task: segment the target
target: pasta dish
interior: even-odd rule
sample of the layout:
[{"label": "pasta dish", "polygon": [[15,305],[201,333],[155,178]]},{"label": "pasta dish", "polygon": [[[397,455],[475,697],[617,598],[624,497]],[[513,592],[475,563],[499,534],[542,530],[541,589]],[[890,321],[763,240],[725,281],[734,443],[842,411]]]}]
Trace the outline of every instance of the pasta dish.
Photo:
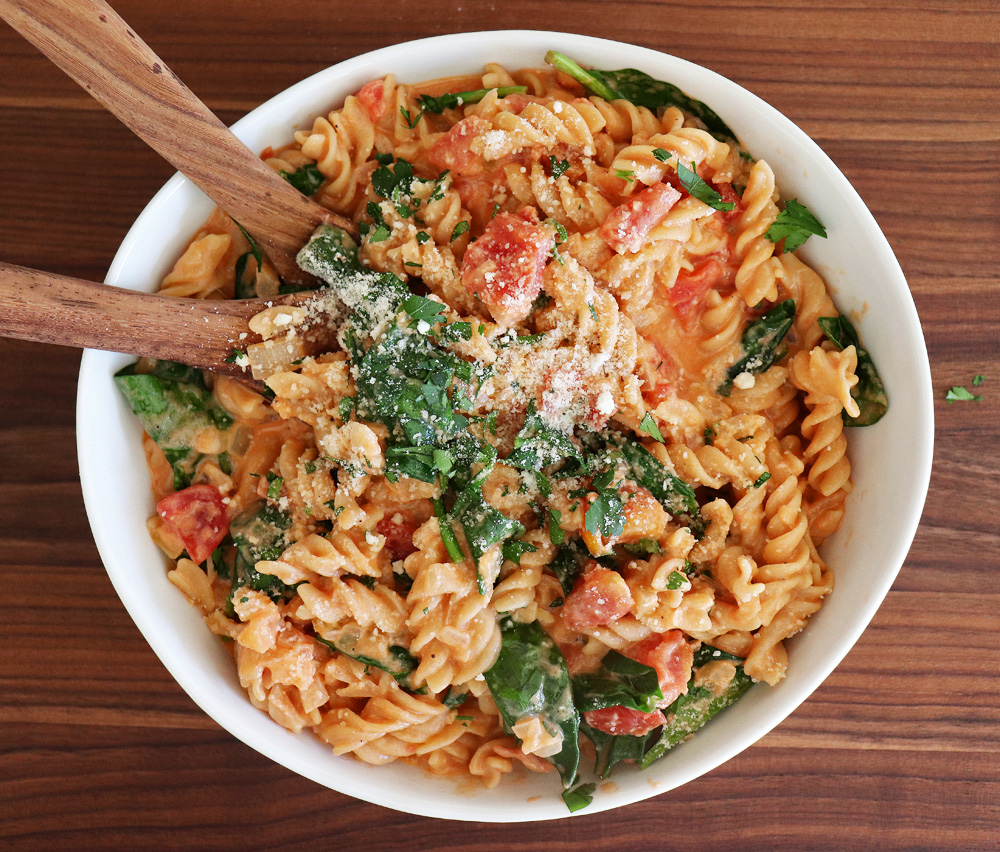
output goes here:
[{"label": "pasta dish", "polygon": [[403,759],[438,774],[475,777],[491,787],[512,771],[558,772],[571,811],[587,804],[594,785],[578,785],[582,754],[602,778],[622,761],[647,768],[760,681],[776,685],[789,665],[785,642],[803,628],[833,588],[833,574],[816,549],[840,526],[851,485],[845,426],[869,426],[885,412],[886,393],[852,325],[834,306],[823,279],[794,253],[807,238],[826,238],[824,226],[798,200],[782,198],[768,163],[754,158],[710,107],[636,70],[596,71],[551,52],[544,67],[510,71],[492,62],[479,74],[403,85],[391,75],[374,80],[262,158],[301,191],[358,224],[359,239],[331,226],[320,228],[297,257],[316,295],[292,305],[278,300],[291,290],[239,224],[218,209],[196,234],[159,289],[164,294],[204,299],[263,298],[272,303],[249,322],[259,339],[231,356],[260,385],[171,363],[143,360],[115,377],[139,418],[157,506],[148,531],[171,561],[169,578],[231,649],[240,681],[254,704],[292,732],[311,731],[339,754],[377,765]]}]

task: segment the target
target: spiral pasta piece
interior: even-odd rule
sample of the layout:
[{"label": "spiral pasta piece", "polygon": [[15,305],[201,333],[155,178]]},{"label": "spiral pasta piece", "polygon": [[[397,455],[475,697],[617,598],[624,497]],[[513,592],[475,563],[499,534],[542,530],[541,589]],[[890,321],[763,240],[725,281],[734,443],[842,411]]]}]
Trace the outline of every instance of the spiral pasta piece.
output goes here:
[{"label": "spiral pasta piece", "polygon": [[[491,62],[480,72],[404,85],[391,75],[367,81],[338,108],[316,117],[263,157],[274,171],[323,176],[313,199],[359,224],[359,242],[340,240],[331,284],[352,307],[328,314],[332,352],[310,356],[325,308],[274,302],[249,321],[262,340],[246,348],[253,376],[271,391],[261,395],[240,379],[184,376],[197,416],[167,442],[157,421],[142,440],[157,503],[199,501],[235,523],[202,565],[187,558],[193,544],[167,508],[147,521],[151,537],[172,562],[167,578],[232,647],[239,678],[252,703],[291,731],[311,730],[337,753],[378,766],[398,761],[494,786],[512,772],[549,771],[566,735],[537,705],[510,719],[510,703],[491,693],[506,631],[534,623],[558,646],[570,675],[599,672],[618,654],[648,662],[683,633],[684,652],[702,642],[741,659],[745,674],[773,685],[786,674],[787,640],[801,630],[834,584],[816,547],[839,528],[852,486],[842,416],[856,414],[857,350],[825,343],[819,320],[839,314],[821,277],[793,253],[776,254],[768,235],[783,203],[770,166],[711,134],[698,118],[674,106],[655,111],[624,101],[580,96],[583,87],[552,68],[510,70]],[[243,231],[218,209],[194,236],[162,284],[162,292],[196,298],[276,297],[281,283],[266,257],[259,265]],[[774,302],[794,300],[795,318],[768,368],[726,378],[746,354],[749,326]],[[719,658],[676,677],[719,695],[737,678],[738,661]],[[681,164],[734,205],[730,210],[693,186]],[[481,89],[475,103],[427,101],[446,94]],[[159,369],[143,360],[136,375]]]},{"label": "spiral pasta piece", "polygon": [[[792,360],[792,380],[799,389],[806,392],[805,403],[809,411],[802,425],[802,435],[810,441],[804,452],[804,460],[810,464],[808,476],[809,484],[824,497],[848,486],[850,474],[850,462],[846,455],[847,443],[843,431],[842,411],[858,411],[856,404],[850,397],[850,390],[858,380],[854,373],[858,357],[852,346],[842,352],[833,352],[817,347],[807,352],[801,352]],[[845,401],[853,407],[847,409]]]}]

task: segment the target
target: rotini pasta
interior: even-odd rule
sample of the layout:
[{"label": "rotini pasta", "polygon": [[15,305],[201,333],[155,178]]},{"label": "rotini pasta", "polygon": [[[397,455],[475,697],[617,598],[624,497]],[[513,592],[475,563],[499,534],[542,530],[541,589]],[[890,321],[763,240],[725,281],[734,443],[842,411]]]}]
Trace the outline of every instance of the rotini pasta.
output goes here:
[{"label": "rotini pasta", "polygon": [[[696,115],[671,105],[655,109],[588,93],[575,79],[547,68],[510,71],[491,63],[482,74],[410,85],[389,76],[370,82],[263,159],[360,227],[361,241],[324,227],[302,251],[298,263],[326,285],[321,306],[268,307],[249,322],[263,340],[244,353],[267,398],[243,383],[164,363],[140,363],[119,377],[147,432],[143,442],[158,503],[149,533],[173,563],[167,577],[233,647],[237,673],[252,702],[291,731],[311,730],[337,753],[379,765],[402,759],[439,774],[472,776],[491,788],[510,772],[558,770],[566,785],[576,777],[581,733],[602,749],[616,736],[650,745],[669,735],[681,710],[730,704],[755,680],[777,683],[789,665],[786,641],[804,627],[834,583],[815,547],[838,529],[851,484],[843,417],[858,418],[859,345],[842,345],[819,321],[838,316],[822,278],[775,242],[783,204],[772,170]],[[199,299],[275,294],[279,284],[266,259],[258,267],[243,232],[219,212],[196,234],[160,291]],[[337,346],[308,357],[297,336],[337,301]]]}]

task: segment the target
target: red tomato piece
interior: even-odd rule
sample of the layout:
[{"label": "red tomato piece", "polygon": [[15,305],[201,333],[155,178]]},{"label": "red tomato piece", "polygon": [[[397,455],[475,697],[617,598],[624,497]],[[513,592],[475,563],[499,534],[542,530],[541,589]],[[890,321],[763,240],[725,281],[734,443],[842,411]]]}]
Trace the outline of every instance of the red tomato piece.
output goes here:
[{"label": "red tomato piece", "polygon": [[665,634],[651,636],[624,652],[629,658],[656,669],[663,698],[657,702],[659,707],[667,707],[680,695],[685,692],[690,679],[693,662],[693,651],[680,630],[674,630]]},{"label": "red tomato piece", "polygon": [[666,720],[663,714],[659,709],[649,713],[645,713],[618,705],[611,707],[589,711],[583,714],[584,719],[590,727],[612,735],[620,735],[641,736],[665,724]]},{"label": "red tomato piece", "polygon": [[377,122],[385,113],[386,107],[384,92],[384,80],[379,79],[368,82],[357,92],[357,98],[367,110],[373,122]]},{"label": "red tomato piece", "polygon": [[403,559],[417,550],[412,539],[417,526],[399,512],[391,517],[385,517],[376,524],[375,531],[386,538],[386,546],[393,561]]},{"label": "red tomato piece", "polygon": [[157,511],[167,527],[179,537],[192,561],[201,563],[208,559],[228,533],[228,520],[226,508],[217,489],[210,485],[202,484],[188,487],[165,497],[157,505]]},{"label": "red tomato piece", "polygon": [[689,319],[697,306],[701,303],[706,293],[721,281],[725,268],[716,258],[710,258],[697,265],[692,271],[682,270],[678,275],[674,286],[668,291],[667,296],[676,313],[683,319]]},{"label": "red tomato piece", "polygon": [[538,215],[534,208],[526,208],[515,214],[500,213],[488,223],[483,234],[468,247],[462,261],[461,272],[463,284],[469,293],[478,294],[497,322],[509,327],[528,316],[532,306],[542,289],[544,270],[555,243],[554,228],[538,223]]},{"label": "red tomato piece", "polygon": [[572,630],[577,630],[610,624],[628,613],[634,602],[625,580],[616,572],[602,566],[595,562],[590,562],[566,599],[561,611],[564,624]]},{"label": "red tomato piece", "polygon": [[440,171],[449,170],[453,175],[464,176],[480,174],[485,169],[485,162],[482,157],[472,151],[470,146],[472,141],[491,129],[490,123],[477,116],[470,116],[459,121],[443,136],[437,140],[428,153],[428,161]]},{"label": "red tomato piece", "polygon": [[744,212],[744,208],[741,197],[737,194],[730,183],[712,184],[724,203],[733,203],[734,207],[731,211],[722,211],[721,216],[725,222],[729,223],[740,216]]},{"label": "red tomato piece", "polygon": [[642,190],[626,202],[610,211],[599,229],[600,235],[610,247],[620,254],[637,252],[643,245],[649,233],[666,215],[681,197],[681,193],[668,183],[659,183]]}]

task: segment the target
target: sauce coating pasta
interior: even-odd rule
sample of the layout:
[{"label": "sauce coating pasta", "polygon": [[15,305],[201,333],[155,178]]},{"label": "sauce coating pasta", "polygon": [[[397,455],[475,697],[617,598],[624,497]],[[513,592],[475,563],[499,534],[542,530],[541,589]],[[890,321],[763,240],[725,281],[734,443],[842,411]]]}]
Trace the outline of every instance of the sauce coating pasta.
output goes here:
[{"label": "sauce coating pasta", "polygon": [[[339,347],[310,356],[299,333],[322,314],[313,308],[269,308],[250,323],[265,339],[240,355],[272,392],[269,400],[239,382],[173,365],[141,362],[118,378],[149,434],[144,442],[158,505],[149,532],[174,564],[168,575],[233,649],[239,679],[253,703],[292,731],[310,730],[340,753],[377,765],[403,759],[440,774],[474,776],[490,787],[517,768],[559,772],[566,788],[577,780],[581,738],[604,775],[621,759],[648,766],[758,681],[777,684],[789,664],[785,644],[820,607],[834,580],[816,548],[840,525],[851,484],[843,417],[856,418],[859,346],[835,344],[817,320],[838,316],[823,280],[774,236],[783,205],[770,167],[677,106],[654,109],[591,94],[572,77],[549,68],[511,71],[490,63],[481,74],[404,86],[391,75],[368,84],[263,159],[314,199],[360,224],[361,240],[322,228],[300,254],[300,265],[325,283],[324,308],[340,305]],[[194,237],[160,291],[195,298],[273,297],[283,285],[237,225],[218,210]]]}]

